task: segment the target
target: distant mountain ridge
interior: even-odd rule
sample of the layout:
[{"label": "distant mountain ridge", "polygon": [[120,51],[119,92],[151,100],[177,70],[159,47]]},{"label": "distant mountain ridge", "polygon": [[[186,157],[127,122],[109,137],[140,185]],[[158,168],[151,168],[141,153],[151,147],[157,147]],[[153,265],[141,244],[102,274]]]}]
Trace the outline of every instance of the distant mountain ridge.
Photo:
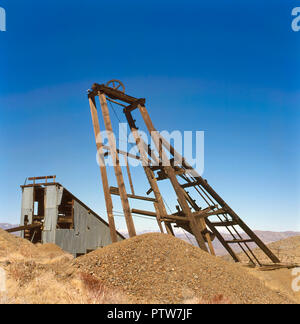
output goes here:
[{"label": "distant mountain ridge", "polygon": [[[286,231],[282,232],[264,231],[256,230],[255,233],[265,244],[269,244],[275,242],[292,237],[296,236],[300,236],[300,232]],[[175,235],[179,238],[185,241],[194,245],[197,245],[196,241],[193,236],[188,233],[184,233],[183,231],[176,230]],[[220,256],[228,254],[227,252],[220,242],[216,238],[213,243],[216,254]],[[225,240],[231,240],[232,238],[230,234],[221,233]],[[231,247],[237,252],[239,252],[241,248],[232,246]],[[254,248],[257,246],[250,242],[249,247]],[[152,231],[142,231],[137,234],[142,234],[147,233]],[[122,231],[120,232],[126,237],[128,237],[126,232]],[[241,234],[242,237],[245,237],[245,234]]]},{"label": "distant mountain ridge", "polygon": [[[269,244],[275,242],[292,237],[296,236],[300,236],[300,232],[287,231],[283,232],[265,231],[256,230],[255,233],[265,244]],[[176,237],[181,239],[194,245],[198,245],[197,244],[193,236],[188,233],[184,233],[183,231],[176,230]],[[221,256],[227,254],[227,252],[219,241],[217,239],[213,242],[216,254]],[[15,225],[7,223],[0,223],[0,228],[7,230],[7,229],[19,226],[20,225]],[[225,240],[230,240],[231,236],[228,234],[222,234]],[[127,232],[122,230],[118,231],[126,237],[128,237]],[[143,234],[148,233],[154,231],[148,231],[147,230],[138,232],[138,234]],[[250,244],[251,248],[256,247],[256,245]],[[236,248],[235,251],[239,252],[239,248]]]}]

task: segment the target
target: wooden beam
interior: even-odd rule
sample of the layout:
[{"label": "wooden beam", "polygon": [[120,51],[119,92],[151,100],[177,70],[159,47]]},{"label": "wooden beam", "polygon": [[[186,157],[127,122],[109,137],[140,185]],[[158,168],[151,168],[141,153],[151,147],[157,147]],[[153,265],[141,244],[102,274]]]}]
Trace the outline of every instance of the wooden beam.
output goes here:
[{"label": "wooden beam", "polygon": [[99,98],[103,117],[105,126],[107,133],[110,149],[111,156],[113,161],[115,174],[117,181],[119,189],[121,201],[128,230],[129,236],[132,237],[136,235],[136,233],[131,213],[127,193],[125,187],[122,171],[119,162],[119,158],[118,153],[116,149],[116,145],[111,122],[108,108],[106,98],[104,94],[99,92]]},{"label": "wooden beam", "polygon": [[[127,194],[128,198],[130,198],[140,200],[148,201],[153,202],[157,202],[155,198],[146,197],[137,195]],[[114,195],[118,195],[118,196],[120,195],[119,190],[117,187],[110,187],[110,193]]]},{"label": "wooden beam", "polygon": [[126,155],[125,160],[126,166],[128,179],[131,189],[132,196],[133,195],[135,195],[134,187],[133,185],[132,178],[130,170],[129,162],[127,157]]},{"label": "wooden beam", "polygon": [[145,105],[145,99],[138,99],[130,105],[128,106],[124,109],[124,113],[129,112],[131,112],[137,108],[139,104],[144,105]]},{"label": "wooden beam", "polygon": [[251,239],[236,239],[232,240],[228,240],[225,242],[229,244],[240,243],[252,243],[250,242],[254,243],[255,242]]},{"label": "wooden beam", "polygon": [[[117,151],[118,153],[127,157],[129,157],[137,160],[141,160],[140,156],[131,154],[131,153],[126,152],[119,149],[117,149]],[[110,152],[110,147],[105,145],[103,145],[103,148],[109,150]],[[104,155],[106,155],[108,153],[109,155],[109,152],[105,153]]]},{"label": "wooden beam", "polygon": [[[185,159],[175,150],[173,146],[169,143],[161,136],[162,141],[163,145],[168,149],[169,149],[171,154],[173,155],[176,160],[182,160],[182,165],[187,169],[187,173],[189,173],[196,179],[197,185],[201,186],[213,197],[215,201],[219,203],[235,221],[237,221],[239,226],[243,229],[248,236],[252,238],[258,246],[269,258],[273,263],[280,263],[279,259],[262,241],[241,219],[231,208],[216,192],[208,183],[206,180],[201,177],[195,169],[191,167]],[[231,256],[233,254],[230,252]],[[234,258],[236,261],[236,256]],[[228,251],[227,247],[226,248]]]},{"label": "wooden beam", "polygon": [[[196,218],[196,222],[197,221],[202,233],[205,231],[205,235],[206,241],[208,245],[210,252],[212,255],[216,255],[215,252],[212,242],[210,234],[207,229],[207,227],[204,219],[202,218]],[[189,193],[184,190],[186,196],[188,201],[193,209],[197,211],[201,210],[200,209],[199,207],[189,194]]]},{"label": "wooden beam", "polygon": [[224,214],[227,212],[223,209],[219,209],[219,210],[208,212],[209,211],[200,210],[194,213],[193,213],[195,217],[201,218],[205,218],[216,215]]},{"label": "wooden beam", "polygon": [[30,181],[35,180],[50,179],[55,179],[56,177],[56,175],[51,175],[53,176],[48,176],[34,177],[29,177],[28,180]]},{"label": "wooden beam", "polygon": [[6,232],[10,233],[17,232],[30,229],[38,228],[42,227],[42,223],[38,223],[40,224],[33,224],[21,226],[13,228],[12,228],[5,230]]},{"label": "wooden beam", "polygon": [[[149,147],[147,147],[147,153],[145,147],[146,146],[142,138],[139,136],[137,127],[136,126],[135,121],[132,117],[132,114],[129,112],[125,112],[125,115],[130,128],[135,140],[137,146],[139,150],[141,158],[143,163],[142,163],[144,170],[146,176],[152,191],[153,191],[156,201],[155,209],[159,212],[156,213],[157,222],[159,223],[159,228],[161,229],[160,223],[162,218],[167,215],[167,213],[164,202],[162,197],[153,171],[151,170],[149,162],[147,163],[148,158],[147,154],[150,154],[151,158],[158,161],[157,157],[155,156],[154,152],[151,151]],[[174,234],[172,227],[165,225],[167,233],[171,235],[175,235]]]},{"label": "wooden beam", "polygon": [[156,213],[154,212],[146,211],[137,209],[133,209],[130,211],[134,214],[137,214],[147,216],[156,217]]},{"label": "wooden beam", "polygon": [[[108,221],[110,230],[110,234],[112,242],[117,242],[117,235],[114,218],[113,211],[113,205],[111,196],[109,191],[109,187],[107,173],[106,168],[104,160],[102,164],[100,161],[100,170],[102,181],[103,190],[105,198],[106,208],[108,217]],[[103,142],[100,130],[99,120],[95,100],[95,98],[89,98],[89,101],[92,119],[93,126],[97,149],[99,160],[103,158],[104,151],[103,150]]]},{"label": "wooden beam", "polygon": [[111,99],[115,99],[131,104],[137,101],[138,99],[133,97],[126,94],[121,91],[105,86],[107,85],[102,84],[102,85],[95,83],[92,87],[92,91],[88,94],[89,98],[97,96],[99,93],[100,92],[105,94]]},{"label": "wooden beam", "polygon": [[[176,193],[182,207],[184,213],[187,217],[189,219],[191,228],[194,234],[198,244],[201,249],[208,252],[207,248],[195,218],[192,214],[187,202],[184,194],[184,190],[181,188],[179,183],[176,177],[174,170],[171,166],[165,166],[164,170],[169,178]],[[164,151],[159,149],[161,148],[159,138],[156,138],[154,132],[156,131],[153,125],[149,115],[145,107],[146,106],[139,105],[138,107],[141,114],[149,132],[154,141],[157,151],[160,152],[161,153],[162,161],[167,161],[167,157]]]}]

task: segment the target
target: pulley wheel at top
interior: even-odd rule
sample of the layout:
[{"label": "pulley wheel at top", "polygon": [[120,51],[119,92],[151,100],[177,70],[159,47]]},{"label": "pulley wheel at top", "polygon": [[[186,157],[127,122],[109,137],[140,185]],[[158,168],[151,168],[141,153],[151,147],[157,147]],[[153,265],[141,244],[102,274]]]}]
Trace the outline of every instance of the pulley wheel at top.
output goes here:
[{"label": "pulley wheel at top", "polygon": [[117,80],[113,80],[115,79],[108,81],[106,84],[106,86],[122,92],[125,93],[125,87],[124,85],[121,81]]}]

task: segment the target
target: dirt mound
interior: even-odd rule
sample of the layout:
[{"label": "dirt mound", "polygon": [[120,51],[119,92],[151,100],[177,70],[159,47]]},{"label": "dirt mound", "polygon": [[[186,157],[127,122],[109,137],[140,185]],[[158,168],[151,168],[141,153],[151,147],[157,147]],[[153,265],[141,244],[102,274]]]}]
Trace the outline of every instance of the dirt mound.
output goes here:
[{"label": "dirt mound", "polygon": [[[263,282],[264,282],[267,287],[280,291],[286,295],[295,302],[299,304],[300,302],[300,292],[294,291],[292,288],[292,283],[295,278],[296,281],[296,277],[293,273],[292,269],[284,268],[271,271],[262,271],[258,268],[254,269],[247,269],[248,272]],[[296,236],[288,238],[276,242],[270,243],[268,246],[279,258],[283,264],[296,264],[300,265],[300,236]],[[270,260],[266,256],[260,249],[253,249],[254,253],[256,254],[263,263],[269,264]],[[242,262],[247,262],[248,260],[245,254],[241,253],[239,256]]]},{"label": "dirt mound", "polygon": [[5,231],[1,229],[0,230],[0,259],[5,258],[9,256],[11,257],[22,258],[22,257],[31,258],[36,254],[36,247],[30,242],[14,235],[10,234]]},{"label": "dirt mound", "polygon": [[61,256],[68,254],[58,246],[52,243],[47,243],[45,244],[38,244],[36,245],[37,251],[40,255],[44,255],[46,257],[53,258]]},{"label": "dirt mound", "polygon": [[37,262],[45,263],[50,262],[55,262],[63,260],[69,260],[73,258],[71,255],[63,251],[61,248],[54,244],[49,243],[47,244],[39,244],[35,245],[30,242],[29,241],[11,234],[1,229],[0,230],[0,262],[26,259],[26,261],[30,260],[34,260]]},{"label": "dirt mound", "polygon": [[249,274],[241,266],[229,263],[219,258],[214,257],[181,240],[165,234],[152,233],[138,236],[97,250],[73,261],[71,267],[68,271],[87,273],[97,279],[104,284],[118,289],[142,302],[157,303],[179,303],[188,302],[211,303],[215,302],[244,303],[290,303],[289,299],[265,287],[263,283]]}]

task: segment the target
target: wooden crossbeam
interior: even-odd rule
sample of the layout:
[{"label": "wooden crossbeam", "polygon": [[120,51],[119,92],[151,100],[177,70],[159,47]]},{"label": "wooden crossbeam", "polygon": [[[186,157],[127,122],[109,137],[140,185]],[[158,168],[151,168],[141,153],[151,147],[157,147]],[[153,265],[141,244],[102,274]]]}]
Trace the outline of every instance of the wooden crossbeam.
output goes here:
[{"label": "wooden crossbeam", "polygon": [[210,223],[213,225],[211,226],[220,227],[226,227],[238,225],[235,221],[224,221],[222,222],[214,222]]},{"label": "wooden crossbeam", "polygon": [[[130,198],[140,200],[148,201],[152,202],[156,202],[158,201],[154,198],[147,197],[136,195],[131,194],[127,194],[128,198]],[[120,195],[119,190],[117,187],[110,187],[110,193],[114,195],[118,195],[118,196]]]},{"label": "wooden crossbeam", "polygon": [[21,226],[13,228],[7,229],[6,232],[10,233],[17,232],[30,229],[38,228],[42,227],[42,223],[35,223],[37,224],[33,224]]},{"label": "wooden crossbeam", "polygon": [[225,242],[229,244],[238,243],[246,243],[255,242],[251,239],[236,239],[232,240],[228,240]]},{"label": "wooden crossbeam", "polygon": [[209,212],[202,210],[199,211],[194,213],[194,215],[195,217],[206,218],[211,216],[218,215],[226,213],[224,209],[220,209],[218,210]]}]

